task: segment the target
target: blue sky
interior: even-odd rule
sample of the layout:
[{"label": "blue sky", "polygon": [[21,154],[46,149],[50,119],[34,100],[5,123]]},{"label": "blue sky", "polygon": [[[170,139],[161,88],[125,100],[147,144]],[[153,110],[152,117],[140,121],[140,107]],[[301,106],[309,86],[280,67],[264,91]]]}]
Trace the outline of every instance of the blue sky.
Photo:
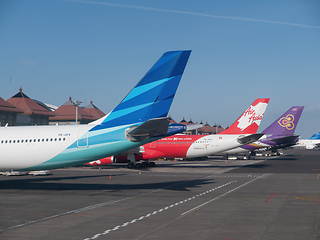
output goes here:
[{"label": "blue sky", "polygon": [[70,96],[75,100],[81,100],[87,105],[91,101],[106,113],[112,110],[134,86],[164,52],[171,50],[191,49],[192,53],[171,109],[170,114],[177,122],[183,118],[207,122],[212,125],[218,123],[225,127],[231,125],[236,119],[256,98],[270,97],[270,101],[259,130],[263,130],[290,107],[296,105],[306,106],[295,132],[305,138],[320,131],[320,104],[319,97],[320,75],[320,2],[315,0],[251,1],[226,0],[222,1],[136,0],[91,1],[35,0],[1,0],[0,5],[0,75],[1,82],[0,95],[5,100],[19,91],[20,86],[29,97],[59,106],[66,102]]}]

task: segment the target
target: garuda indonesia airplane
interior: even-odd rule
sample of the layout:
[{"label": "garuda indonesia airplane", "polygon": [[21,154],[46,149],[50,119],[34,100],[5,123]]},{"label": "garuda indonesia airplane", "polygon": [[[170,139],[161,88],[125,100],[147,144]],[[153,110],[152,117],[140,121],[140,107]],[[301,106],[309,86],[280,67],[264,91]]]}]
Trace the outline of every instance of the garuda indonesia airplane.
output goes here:
[{"label": "garuda indonesia airplane", "polygon": [[42,126],[4,127],[0,128],[0,170],[32,170],[51,169],[72,166],[109,156],[118,154],[168,135],[176,133],[174,129],[171,131],[167,117],[168,112],[171,105],[191,51],[173,51],[164,53],[164,54],[114,110],[104,117],[92,123],[84,125],[50,126]]}]

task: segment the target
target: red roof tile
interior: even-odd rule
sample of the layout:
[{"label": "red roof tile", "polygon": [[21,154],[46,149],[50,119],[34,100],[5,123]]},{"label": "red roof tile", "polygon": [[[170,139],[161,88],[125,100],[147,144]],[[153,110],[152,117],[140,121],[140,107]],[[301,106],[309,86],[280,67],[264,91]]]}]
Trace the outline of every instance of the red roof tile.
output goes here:
[{"label": "red roof tile", "polygon": [[171,116],[169,116],[169,122],[172,123],[178,123],[176,121],[171,118]]},{"label": "red roof tile", "polygon": [[17,108],[13,105],[5,101],[4,99],[0,97],[0,111],[8,112],[23,113],[23,110],[19,108]]},{"label": "red roof tile", "polygon": [[106,115],[104,114],[106,113],[104,113],[94,105],[92,101],[91,101],[89,105],[83,109],[85,110],[85,111],[94,117],[96,117],[98,119]]},{"label": "red roof tile", "polygon": [[29,115],[39,115],[52,116],[56,115],[52,112],[44,108],[31,99],[25,94],[23,93],[21,88],[20,87],[20,91],[15,95],[6,101],[9,103],[18,108],[22,109],[23,113]]},{"label": "red roof tile", "polygon": [[[68,101],[53,112],[57,113],[56,114],[56,116],[48,118],[51,120],[75,120],[76,118],[76,107],[72,101],[70,96]],[[80,107],[78,107],[78,120],[93,120],[91,121],[98,119],[90,114]]]},{"label": "red roof tile", "polygon": [[193,125],[196,123],[193,123],[191,119],[189,120],[191,121],[187,122],[184,117],[183,120],[180,121],[179,124],[188,125]]}]

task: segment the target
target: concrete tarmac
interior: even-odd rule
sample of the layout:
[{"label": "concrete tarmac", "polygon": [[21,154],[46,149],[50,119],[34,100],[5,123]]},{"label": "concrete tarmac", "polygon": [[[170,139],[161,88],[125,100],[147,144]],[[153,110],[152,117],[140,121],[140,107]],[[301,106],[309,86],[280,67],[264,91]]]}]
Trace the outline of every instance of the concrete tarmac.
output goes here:
[{"label": "concrete tarmac", "polygon": [[19,239],[87,239],[216,239],[220,240],[275,239],[320,239],[320,150],[286,150],[284,155],[279,157],[259,157],[255,160],[224,160],[218,157],[204,161],[190,162],[158,161],[155,168],[137,170],[127,169],[119,164],[99,168],[93,167],[52,170],[52,175],[44,176],[0,176],[0,240]]}]

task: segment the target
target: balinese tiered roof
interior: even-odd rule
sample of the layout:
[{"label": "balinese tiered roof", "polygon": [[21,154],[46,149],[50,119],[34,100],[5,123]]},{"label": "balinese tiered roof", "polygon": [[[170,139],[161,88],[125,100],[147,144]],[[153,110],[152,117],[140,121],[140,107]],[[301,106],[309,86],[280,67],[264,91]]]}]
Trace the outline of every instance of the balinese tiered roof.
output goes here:
[{"label": "balinese tiered roof", "polygon": [[41,106],[31,99],[25,94],[22,91],[22,89],[21,86],[19,92],[7,100],[6,102],[18,108],[22,109],[22,111],[24,114],[31,115],[40,115],[51,116],[55,116],[55,114]]},{"label": "balinese tiered roof", "polygon": [[171,118],[171,116],[169,116],[169,122],[172,123],[178,123],[176,121]]},{"label": "balinese tiered roof", "polygon": [[199,133],[204,134],[211,134],[215,133],[215,129],[212,128],[208,123],[204,124],[202,122],[202,120],[200,124],[203,124],[203,127],[199,128],[198,131]]},{"label": "balinese tiered roof", "polygon": [[[52,117],[50,117],[50,121],[53,120],[76,120],[76,106],[73,102],[70,96],[69,99],[69,100],[53,112],[57,113],[56,114],[56,116]],[[78,107],[78,120],[87,120],[91,121],[99,119],[95,117],[90,114],[80,107]]]},{"label": "balinese tiered roof", "polygon": [[219,133],[225,130],[219,123],[217,133]]},{"label": "balinese tiered roof", "polygon": [[188,123],[190,125],[194,125],[195,124],[192,120],[191,118]]},{"label": "balinese tiered roof", "polygon": [[188,124],[184,117],[183,116],[183,120],[182,120],[178,123],[181,124],[188,125]]},{"label": "balinese tiered roof", "polygon": [[190,118],[190,121],[188,122],[186,121],[184,117],[183,116],[183,120],[180,121],[179,124],[188,125],[194,125],[195,124]]},{"label": "balinese tiered roof", "polygon": [[106,115],[104,114],[106,113],[104,113],[98,108],[94,105],[92,101],[91,101],[89,105],[84,108],[85,111],[94,117],[96,117],[98,119]]},{"label": "balinese tiered roof", "polygon": [[23,110],[19,108],[17,108],[13,105],[7,102],[2,98],[0,96],[0,111],[7,112],[22,113],[23,113]]}]

